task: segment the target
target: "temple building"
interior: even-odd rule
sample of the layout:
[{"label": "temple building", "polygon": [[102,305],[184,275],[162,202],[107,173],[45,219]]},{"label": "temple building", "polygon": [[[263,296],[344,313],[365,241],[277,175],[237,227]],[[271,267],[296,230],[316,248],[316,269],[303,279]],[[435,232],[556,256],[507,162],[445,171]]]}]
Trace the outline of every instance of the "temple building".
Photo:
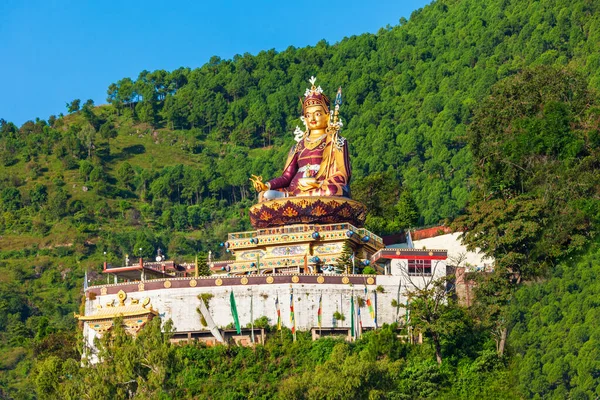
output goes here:
[{"label": "temple building", "polygon": [[[314,338],[329,333],[343,332],[352,340],[360,335],[360,330],[376,329],[383,324],[406,321],[406,307],[410,290],[454,271],[447,266],[448,254],[446,250],[413,245],[408,234],[403,244],[386,245],[384,239],[364,228],[366,207],[351,198],[349,187],[351,175],[347,141],[340,134],[343,125],[338,113],[342,102],[340,88],[333,105],[311,77],[311,88],[306,90],[302,106],[302,120],[306,129],[296,128],[294,145],[290,150],[282,175],[263,183],[263,177],[253,175],[251,181],[258,194],[258,202],[248,210],[253,231],[229,233],[222,246],[232,259],[220,261],[208,260],[212,276],[198,276],[197,265],[164,261],[148,262],[142,259],[119,266],[104,265],[103,271],[108,278],[105,284],[86,286],[85,313],[76,317],[82,321],[86,345],[92,354],[94,339],[111,328],[112,318],[121,315],[134,334],[152,316],[172,320],[178,340],[202,340],[212,344],[233,340],[237,343],[254,343],[259,332],[238,330],[234,335],[225,328],[234,322],[240,327],[266,316],[272,325],[281,325],[294,330],[312,331]],[[126,306],[125,298],[134,299]]]}]

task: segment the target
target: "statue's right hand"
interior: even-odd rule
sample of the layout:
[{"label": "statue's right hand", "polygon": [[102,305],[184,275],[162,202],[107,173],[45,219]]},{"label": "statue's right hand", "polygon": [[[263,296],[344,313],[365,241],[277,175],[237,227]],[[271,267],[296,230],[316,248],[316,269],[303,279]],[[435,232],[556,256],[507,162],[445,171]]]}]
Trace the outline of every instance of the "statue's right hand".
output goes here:
[{"label": "statue's right hand", "polygon": [[253,185],[254,189],[258,192],[269,190],[269,188],[266,184],[262,182],[262,176],[251,175],[251,178],[249,178]]}]

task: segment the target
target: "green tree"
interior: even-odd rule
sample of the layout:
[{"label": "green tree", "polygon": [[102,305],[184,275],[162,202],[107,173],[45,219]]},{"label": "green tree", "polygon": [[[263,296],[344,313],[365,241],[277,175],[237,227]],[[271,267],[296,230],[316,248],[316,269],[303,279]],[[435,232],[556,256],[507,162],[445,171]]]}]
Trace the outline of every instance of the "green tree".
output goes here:
[{"label": "green tree", "polygon": [[81,160],[79,163],[79,174],[81,178],[85,181],[87,181],[90,175],[90,174],[94,168],[94,166],[90,161],[86,160]]},{"label": "green tree", "polygon": [[47,200],[48,196],[47,188],[44,184],[37,183],[34,188],[29,191],[29,196],[31,201],[34,206],[39,208],[45,204]]},{"label": "green tree", "polygon": [[516,352],[512,373],[522,396],[530,398],[538,397],[593,398],[597,393],[600,377],[593,372],[598,366],[599,360],[598,343],[599,326],[597,322],[600,315],[594,301],[600,293],[600,287],[597,277],[600,272],[598,263],[600,255],[596,239],[589,250],[580,257],[574,257],[558,264],[551,275],[543,281],[527,285],[522,285],[513,295],[506,314],[513,324],[509,337],[511,351]]},{"label": "green tree", "polygon": [[113,124],[109,122],[106,122],[100,126],[99,132],[100,136],[108,142],[112,139],[116,138],[118,134],[117,130],[114,128]]},{"label": "green tree", "polygon": [[90,181],[95,183],[104,182],[106,181],[106,175],[101,165],[96,165],[90,173],[89,175],[89,179]]},{"label": "green tree", "polygon": [[12,187],[5,187],[0,194],[0,198],[2,202],[3,209],[9,211],[13,211],[19,209],[21,206],[21,195],[20,191],[16,188]]},{"label": "green tree", "polygon": [[400,194],[400,185],[393,172],[377,172],[355,181],[352,184],[352,193],[354,198],[365,205],[369,211],[369,215],[380,217],[388,216],[393,214],[392,210],[397,202]]},{"label": "green tree", "polygon": [[82,109],[81,107],[81,112],[85,119],[95,130],[99,129],[101,122],[99,118],[96,115],[93,110],[94,108],[94,104],[93,100],[89,99],[84,103]]},{"label": "green tree", "polygon": [[133,168],[130,163],[126,161],[120,165],[116,172],[116,176],[122,186],[128,189],[132,189],[132,184],[135,177],[135,172]]},{"label": "green tree", "polygon": [[134,244],[133,253],[135,256],[143,258],[151,258],[155,252],[155,247],[152,240],[148,236],[145,232],[139,232],[136,237],[136,240]]},{"label": "green tree", "polygon": [[85,124],[83,128],[79,131],[78,136],[85,149],[87,152],[87,159],[91,159],[93,153],[95,148],[96,136],[96,131],[94,127],[90,124]]},{"label": "green tree", "polygon": [[162,328],[160,318],[155,318],[146,324],[135,339],[127,334],[121,319],[116,319],[112,329],[104,335],[98,343],[98,356],[102,361],[92,366],[85,360],[86,365],[82,368],[77,365],[77,361],[70,359],[63,362],[59,357],[51,356],[38,365],[35,374],[35,387],[37,395],[42,399],[65,398],[83,398],[87,396],[98,398],[126,398],[131,396],[145,398],[155,398],[170,393],[174,390],[168,379],[172,374],[176,364],[174,348],[169,341],[172,330],[172,323],[168,320]]},{"label": "green tree", "polygon": [[75,112],[79,111],[80,107],[80,103],[81,103],[80,99],[75,99],[71,102],[66,104],[67,109],[70,114]]},{"label": "green tree", "polygon": [[210,268],[208,264],[208,254],[203,252],[202,252],[197,255],[198,268],[198,274],[201,276],[210,276],[211,274]]},{"label": "green tree", "polygon": [[511,277],[506,277],[506,271],[500,269],[490,273],[480,274],[474,274],[468,277],[468,281],[475,282],[475,294],[476,300],[472,307],[472,312],[483,328],[488,330],[496,343],[496,351],[499,357],[504,356],[511,320],[508,307],[513,296],[515,288],[511,283]]},{"label": "green tree", "polygon": [[352,260],[354,253],[352,249],[349,244],[345,242],[340,256],[336,261],[336,267],[343,273],[353,273],[353,262]]},{"label": "green tree", "polygon": [[401,194],[398,202],[395,207],[396,211],[396,217],[394,221],[397,226],[402,229],[406,229],[416,227],[419,220],[419,214],[418,207],[414,199],[409,190],[404,189]]},{"label": "green tree", "polygon": [[457,305],[453,298],[449,283],[451,276],[434,279],[433,275],[429,277],[414,277],[406,274],[409,287],[406,291],[410,316],[409,324],[418,331],[422,332],[426,338],[431,339],[434,349],[437,363],[442,365],[443,355],[443,343],[449,340],[460,341],[468,332],[472,328],[469,324],[465,311]]},{"label": "green tree", "polygon": [[375,269],[373,267],[369,266],[368,266],[364,268],[362,272],[363,274],[367,274],[372,275],[377,273]]},{"label": "green tree", "polygon": [[170,239],[168,247],[168,253],[171,257],[180,259],[185,256],[192,255],[194,252],[194,248],[193,244],[187,239],[183,236],[179,235],[173,235]]}]

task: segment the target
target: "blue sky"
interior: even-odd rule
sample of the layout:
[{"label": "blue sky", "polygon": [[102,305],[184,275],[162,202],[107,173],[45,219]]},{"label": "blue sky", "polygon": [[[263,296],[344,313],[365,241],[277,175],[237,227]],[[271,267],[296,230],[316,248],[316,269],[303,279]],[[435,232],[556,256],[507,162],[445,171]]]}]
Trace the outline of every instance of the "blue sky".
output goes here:
[{"label": "blue sky", "polygon": [[22,0],[0,0],[0,73],[3,89],[0,98],[0,117],[19,125],[36,117],[46,119],[52,114],[66,113],[65,103],[76,98],[84,101],[90,98],[97,104],[105,103],[107,86],[126,76],[134,78],[143,70],[172,70],[182,66],[195,68],[205,64],[213,54],[228,60],[236,54],[253,53],[274,48],[280,52],[289,46],[302,47],[315,44],[323,38],[333,45],[344,37],[377,30],[388,25],[397,25],[401,17],[409,18],[411,12],[431,2],[423,0],[390,1],[386,0],[368,1],[351,0],[322,2],[274,1],[162,1]]}]

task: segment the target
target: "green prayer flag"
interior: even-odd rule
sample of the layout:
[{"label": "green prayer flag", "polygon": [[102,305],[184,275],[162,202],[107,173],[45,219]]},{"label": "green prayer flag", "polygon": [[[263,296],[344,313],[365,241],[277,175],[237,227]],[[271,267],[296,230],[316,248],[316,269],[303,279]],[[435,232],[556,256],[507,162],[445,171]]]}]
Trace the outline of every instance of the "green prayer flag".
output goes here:
[{"label": "green prayer flag", "polygon": [[231,311],[235,325],[237,333],[237,334],[241,334],[241,326],[240,326],[238,314],[235,300],[233,291],[231,291],[230,294],[230,301]]}]

